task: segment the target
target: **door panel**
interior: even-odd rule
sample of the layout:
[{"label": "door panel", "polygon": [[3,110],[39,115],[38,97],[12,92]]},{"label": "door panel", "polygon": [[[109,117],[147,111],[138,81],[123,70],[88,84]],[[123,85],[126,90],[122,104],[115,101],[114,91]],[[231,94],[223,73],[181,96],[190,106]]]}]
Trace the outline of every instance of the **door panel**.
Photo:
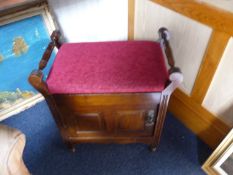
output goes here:
[{"label": "door panel", "polygon": [[117,111],[116,114],[116,134],[121,136],[124,135],[126,136],[131,135],[139,135],[137,134],[144,135],[151,135],[153,132],[155,116],[154,110],[150,110],[146,111],[142,110],[137,111],[133,110],[127,110],[123,111]]},{"label": "door panel", "polygon": [[105,130],[105,123],[103,117],[104,116],[100,113],[82,113],[80,114],[76,114],[75,116],[75,120],[77,128],[77,132],[86,132],[101,131]]},{"label": "door panel", "polygon": [[120,111],[122,112],[117,112],[117,129],[123,131],[142,131],[144,130],[145,112],[143,111]]}]

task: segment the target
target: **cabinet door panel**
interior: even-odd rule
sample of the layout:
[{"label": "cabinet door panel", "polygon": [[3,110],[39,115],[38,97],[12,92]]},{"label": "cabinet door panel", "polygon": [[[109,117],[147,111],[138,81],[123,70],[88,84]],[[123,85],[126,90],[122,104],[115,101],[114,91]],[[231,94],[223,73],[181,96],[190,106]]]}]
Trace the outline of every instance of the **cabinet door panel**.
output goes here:
[{"label": "cabinet door panel", "polygon": [[76,114],[75,116],[75,120],[77,128],[77,132],[86,132],[97,131],[101,131],[105,130],[105,123],[103,117],[104,116],[100,113],[82,113],[80,114]]},{"label": "cabinet door panel", "polygon": [[[121,136],[124,135],[126,136],[131,135],[150,135],[153,133],[154,123],[154,112],[152,112],[150,112],[155,110],[144,111],[142,110],[137,111],[133,110],[128,110],[124,111],[117,111],[116,114],[116,133]],[[152,113],[153,113],[153,116],[152,117],[148,115],[152,115]]]},{"label": "cabinet door panel", "polygon": [[118,130],[127,131],[142,131],[144,130],[145,112],[143,111],[123,111],[121,112],[117,112],[117,128]]}]

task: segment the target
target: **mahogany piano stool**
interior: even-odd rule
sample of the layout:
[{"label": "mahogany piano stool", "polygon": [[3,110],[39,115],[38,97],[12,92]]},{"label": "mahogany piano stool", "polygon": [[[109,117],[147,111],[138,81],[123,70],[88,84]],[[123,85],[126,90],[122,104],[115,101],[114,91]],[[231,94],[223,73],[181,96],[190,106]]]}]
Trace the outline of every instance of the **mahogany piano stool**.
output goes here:
[{"label": "mahogany piano stool", "polygon": [[[39,64],[39,69],[32,72],[29,77],[29,83],[43,95],[52,113],[64,141],[72,151],[75,151],[75,144],[80,143],[142,143],[149,144],[151,151],[155,151],[158,146],[163,126],[170,96],[175,89],[180,85],[183,80],[183,76],[179,68],[175,67],[171,49],[169,43],[169,34],[167,28],[160,28],[158,32],[160,37],[159,42],[149,41],[124,41],[104,42],[82,43],[59,43],[60,32],[54,31],[51,36],[51,40]],[[55,46],[59,49],[47,79],[43,81],[43,75],[42,71],[46,66]],[[164,57],[166,58],[170,68],[167,70]]]}]

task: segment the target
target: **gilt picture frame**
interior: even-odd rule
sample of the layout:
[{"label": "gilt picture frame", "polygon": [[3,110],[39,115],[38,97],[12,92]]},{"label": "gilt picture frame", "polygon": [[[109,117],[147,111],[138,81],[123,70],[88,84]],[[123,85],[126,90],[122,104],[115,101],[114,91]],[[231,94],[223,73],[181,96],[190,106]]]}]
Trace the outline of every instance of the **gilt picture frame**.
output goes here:
[{"label": "gilt picture frame", "polygon": [[233,128],[229,133],[215,150],[203,165],[202,168],[208,175],[229,175],[233,174]]},{"label": "gilt picture frame", "polygon": [[[12,14],[6,16],[0,17],[0,43],[2,47],[0,49],[0,79],[1,83],[0,88],[0,121],[5,119],[26,109],[29,108],[44,99],[41,94],[36,91],[28,82],[28,77],[30,73],[33,68],[37,69],[38,64],[47,46],[50,41],[50,34],[56,29],[55,24],[46,4],[38,7],[34,7],[29,9]],[[48,69],[45,75],[48,75]]]}]

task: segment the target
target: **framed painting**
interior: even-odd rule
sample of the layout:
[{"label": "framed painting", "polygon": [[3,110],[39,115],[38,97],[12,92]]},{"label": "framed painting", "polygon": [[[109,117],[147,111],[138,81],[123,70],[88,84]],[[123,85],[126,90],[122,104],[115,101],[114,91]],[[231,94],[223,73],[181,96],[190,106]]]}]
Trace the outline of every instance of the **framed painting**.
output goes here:
[{"label": "framed painting", "polygon": [[[28,82],[28,77],[31,71],[35,68],[36,69],[39,62],[47,46],[50,41],[50,35],[55,28],[54,23],[48,10],[46,5],[42,6],[28,9],[28,10],[19,12],[6,16],[0,18],[0,83],[0,121],[6,118],[22,111],[30,107],[43,99],[43,98]],[[48,71],[53,60],[52,58],[48,67],[45,71],[45,75],[48,75]]]},{"label": "framed painting", "polygon": [[217,148],[207,160],[202,167],[205,172],[209,175],[232,175],[233,173],[233,128],[230,132]]}]

